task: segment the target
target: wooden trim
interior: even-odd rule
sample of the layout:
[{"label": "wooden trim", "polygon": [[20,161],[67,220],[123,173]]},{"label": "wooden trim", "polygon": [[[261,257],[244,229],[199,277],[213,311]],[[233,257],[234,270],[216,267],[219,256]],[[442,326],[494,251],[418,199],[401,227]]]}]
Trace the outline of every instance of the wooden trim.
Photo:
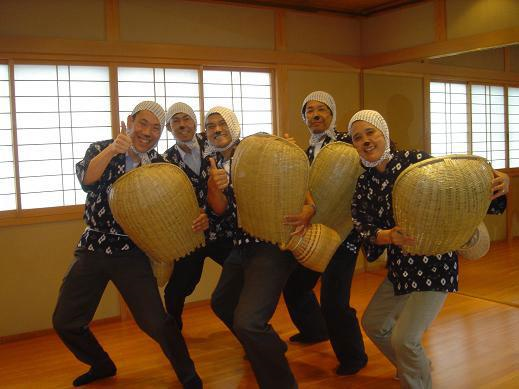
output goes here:
[{"label": "wooden trim", "polygon": [[447,24],[446,0],[435,0],[435,37],[436,41],[445,41],[447,38]]},{"label": "wooden trim", "polygon": [[438,57],[485,49],[505,46],[515,44],[519,41],[519,27],[515,27],[506,29],[459,38],[419,45],[414,47],[401,49],[388,52],[373,54],[362,57],[361,68],[372,68],[381,66],[401,63],[431,57]]},{"label": "wooden trim", "polygon": [[421,77],[428,74],[432,78],[437,78],[443,81],[448,80],[468,82],[467,81],[494,83],[495,82],[509,86],[519,86],[519,73],[506,72],[472,68],[443,65],[424,62],[425,63],[406,63],[386,66],[375,69],[365,70],[365,74],[387,74],[400,75],[410,77]]},{"label": "wooden trim", "polygon": [[[16,334],[4,336],[0,336],[0,344],[4,344],[18,341],[23,340],[31,339],[55,333],[54,329],[46,329],[42,330],[39,330]],[[98,325],[116,322],[122,319],[118,316],[113,316],[115,317],[110,317],[96,320],[92,321],[92,325],[96,326]]]},{"label": "wooden trim", "polygon": [[15,186],[16,208],[18,210],[22,208],[21,201],[21,195],[19,167],[18,149],[17,132],[17,125],[16,108],[15,95],[16,97],[15,88],[15,82],[14,65],[13,61],[9,61],[8,64],[9,89],[10,95],[9,99],[10,103],[11,115],[10,113],[11,123],[12,146],[12,150],[14,169]]},{"label": "wooden trim", "polygon": [[105,0],[105,32],[107,41],[118,41],[120,38],[119,9],[119,0]]},{"label": "wooden trim", "polygon": [[247,66],[255,67],[260,66],[282,64],[342,67],[350,61],[351,67],[359,63],[358,57],[338,56],[314,53],[302,53],[261,49],[234,48],[206,46],[185,46],[169,44],[123,42],[61,39],[45,38],[13,37],[0,37],[0,58],[13,59],[49,60],[81,61],[89,63],[96,62],[128,62],[158,64],[163,66],[167,64],[190,64],[194,65]]},{"label": "wooden trim", "polygon": [[[112,133],[112,137],[115,139],[121,130],[120,125],[121,118],[119,116],[119,106],[118,83],[118,76],[117,67],[113,64],[109,64],[109,76],[110,98],[111,120]],[[125,120],[126,118],[121,119]]]},{"label": "wooden trim", "polygon": [[285,10],[276,10],[275,13],[275,50],[282,51],[286,51],[287,47],[286,37],[285,18]]},{"label": "wooden trim", "polygon": [[84,212],[84,205],[76,205],[72,206],[66,206],[37,209],[0,212],[0,227],[44,223],[75,220],[81,220]]},{"label": "wooden trim", "polygon": [[275,83],[275,90],[276,124],[276,132],[278,136],[283,136],[283,133],[289,132],[288,97],[288,71],[286,66],[281,65],[276,68],[274,85]]},{"label": "wooden trim", "polygon": [[508,47],[504,47],[503,50],[503,68],[504,72],[508,73],[511,72],[511,65],[510,52],[510,48]]}]

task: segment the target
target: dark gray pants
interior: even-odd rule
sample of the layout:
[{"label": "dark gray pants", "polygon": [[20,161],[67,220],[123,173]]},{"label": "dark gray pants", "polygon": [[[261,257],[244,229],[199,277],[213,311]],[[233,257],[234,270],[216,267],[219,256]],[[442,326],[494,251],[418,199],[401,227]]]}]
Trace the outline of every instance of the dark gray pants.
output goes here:
[{"label": "dark gray pants", "polygon": [[199,379],[183,338],[173,318],[166,314],[159,295],[156,281],[147,257],[140,251],[136,250],[119,255],[106,255],[101,252],[91,252],[82,247],[75,250],[75,259],[63,281],[53,317],[54,328],[64,343],[79,360],[93,367],[106,363],[108,356],[90,330],[89,326],[108,282],[112,281],[122,295],[140,328],[158,343],[169,360],[179,379],[187,387]]},{"label": "dark gray pants", "polygon": [[222,273],[211,300],[212,308],[220,319],[231,329],[243,346],[251,365],[260,388],[267,389],[289,389],[297,388],[297,384],[288,364],[285,354],[287,347],[269,323],[274,313],[287,278],[296,266],[296,262],[291,253],[281,251],[277,246],[266,243],[252,243],[235,248],[224,263]]}]

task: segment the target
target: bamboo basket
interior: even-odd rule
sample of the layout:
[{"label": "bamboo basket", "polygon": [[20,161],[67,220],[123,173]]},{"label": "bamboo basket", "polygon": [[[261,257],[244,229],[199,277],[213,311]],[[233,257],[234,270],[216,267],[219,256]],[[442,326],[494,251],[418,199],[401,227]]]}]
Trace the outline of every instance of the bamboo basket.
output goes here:
[{"label": "bamboo basket", "polygon": [[395,182],[393,190],[393,210],[396,224],[404,229],[406,234],[415,239],[415,245],[402,247],[411,254],[430,255],[435,255],[459,249],[469,240],[479,224],[485,217],[490,203],[491,189],[491,183],[493,176],[492,169],[485,159],[477,156],[463,155],[450,155],[442,157],[428,159],[410,166],[402,172]]},{"label": "bamboo basket", "polygon": [[129,172],[118,179],[113,185],[109,198],[109,202],[114,218],[121,226],[125,232],[153,261],[161,263],[170,263],[185,256],[199,247],[205,245],[204,233],[194,233],[191,228],[193,220],[199,216],[200,212],[194,191],[190,181],[184,172],[176,166],[168,163],[155,163],[142,166]]},{"label": "bamboo basket", "polygon": [[162,262],[156,261],[150,256],[149,259],[152,269],[154,275],[157,281],[158,287],[162,287],[166,285],[170,278],[174,268],[174,262]]},{"label": "bamboo basket", "polygon": [[340,236],[343,241],[352,228],[351,203],[356,186],[357,180],[364,170],[361,166],[358,154],[354,147],[344,142],[335,142],[327,145],[321,150],[314,160],[310,169],[309,188],[317,207],[317,212],[312,219],[312,223],[321,223],[335,230]]},{"label": "bamboo basket", "polygon": [[293,230],[293,226],[283,225],[283,216],[297,214],[301,211],[304,202],[308,184],[309,166],[307,156],[301,148],[279,137],[265,134],[256,134],[244,138],[237,147],[233,156],[231,173],[233,186],[238,212],[238,225],[253,236],[265,241],[275,244],[285,244],[290,238],[290,234]]},{"label": "bamboo basket", "polygon": [[483,221],[478,226],[476,230],[473,234],[469,241],[458,250],[457,250],[459,255],[466,259],[473,260],[479,259],[487,254],[489,250],[490,246],[490,238],[487,227]]},{"label": "bamboo basket", "polygon": [[283,250],[290,250],[299,263],[312,270],[319,272],[324,272],[334,254],[342,241],[341,238],[337,232],[323,224],[311,224],[304,235],[296,235],[291,238],[286,245],[280,247]]}]

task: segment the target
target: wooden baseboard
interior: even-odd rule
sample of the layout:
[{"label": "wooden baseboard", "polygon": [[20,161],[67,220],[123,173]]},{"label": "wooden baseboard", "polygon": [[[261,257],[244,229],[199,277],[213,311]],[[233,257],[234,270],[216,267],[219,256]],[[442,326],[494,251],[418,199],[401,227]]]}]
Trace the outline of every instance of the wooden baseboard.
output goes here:
[{"label": "wooden baseboard", "polygon": [[[23,333],[4,336],[0,336],[0,344],[4,344],[22,340],[31,339],[47,335],[54,333],[54,330],[52,328],[48,329],[27,332]],[[91,324],[94,325],[116,322],[121,321],[121,317],[119,316],[112,317],[95,320]]]}]

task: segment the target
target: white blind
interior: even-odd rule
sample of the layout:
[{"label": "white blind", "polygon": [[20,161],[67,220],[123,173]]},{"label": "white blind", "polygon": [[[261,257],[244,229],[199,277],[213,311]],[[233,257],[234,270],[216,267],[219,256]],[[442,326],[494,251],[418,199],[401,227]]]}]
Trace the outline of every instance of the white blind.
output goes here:
[{"label": "white blind", "polygon": [[14,174],[15,174],[13,157],[12,142],[12,128],[11,117],[8,69],[8,65],[0,64],[0,211],[11,210],[16,209],[15,179]]},{"label": "white blind", "polygon": [[467,89],[466,84],[440,82],[430,82],[430,108],[431,130],[431,154],[437,156],[449,154],[463,154],[468,152],[467,93]]},{"label": "white blind", "polygon": [[203,74],[204,82],[204,106],[206,111],[215,106],[223,106],[232,109],[236,114],[241,125],[242,133],[242,137],[258,132],[262,132],[273,133],[272,103],[271,88],[271,76],[269,72],[234,71],[211,70],[204,70]]},{"label": "white blind", "polygon": [[21,205],[23,209],[80,204],[84,203],[85,194],[81,189],[75,175],[75,163],[82,159],[89,144],[98,140],[111,138],[110,96],[108,67],[93,66],[43,65],[14,65],[14,77],[18,149],[18,157]]},{"label": "white blind", "polygon": [[[174,103],[181,101],[191,106],[195,112],[199,125],[200,123],[200,109],[199,82],[198,71],[194,69],[148,68],[120,67],[118,71],[119,115],[121,121],[126,121],[128,116],[136,105],[143,100],[148,100],[155,101],[162,106],[165,110]],[[165,128],[156,149],[161,153],[163,152],[174,144],[173,136]]]}]

